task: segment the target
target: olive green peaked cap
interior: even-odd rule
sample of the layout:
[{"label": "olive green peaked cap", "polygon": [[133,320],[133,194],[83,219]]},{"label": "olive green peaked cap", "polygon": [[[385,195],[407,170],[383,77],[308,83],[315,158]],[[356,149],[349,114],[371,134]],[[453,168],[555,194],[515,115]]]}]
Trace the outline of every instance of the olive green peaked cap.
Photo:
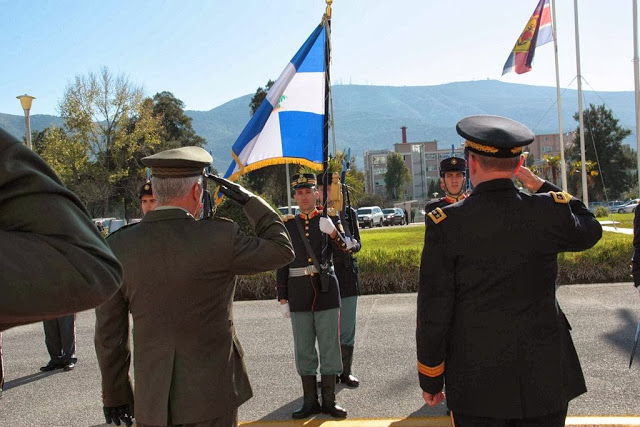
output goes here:
[{"label": "olive green peaked cap", "polygon": [[154,177],[162,178],[175,177],[186,177],[195,176],[203,174],[204,168],[212,164],[212,156],[207,151],[202,148],[194,146],[189,146],[164,151],[141,159],[142,164],[151,168],[151,172]]}]

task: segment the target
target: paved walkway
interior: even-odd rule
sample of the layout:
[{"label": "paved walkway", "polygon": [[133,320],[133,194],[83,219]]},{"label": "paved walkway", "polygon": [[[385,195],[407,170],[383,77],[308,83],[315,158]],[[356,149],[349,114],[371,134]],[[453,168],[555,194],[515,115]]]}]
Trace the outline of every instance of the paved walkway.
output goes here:
[{"label": "paved walkway", "polygon": [[[359,299],[354,371],[361,381],[359,389],[337,388],[337,402],[349,411],[349,419],[339,422],[320,414],[313,420],[291,421],[291,412],[301,405],[301,384],[294,366],[292,335],[289,321],[280,317],[277,301],[238,302],[234,304],[235,319],[255,396],[239,408],[239,421],[246,426],[352,426],[375,427],[449,426],[444,403],[432,409],[424,405],[417,382],[415,347],[415,294],[365,295]],[[640,411],[640,359],[629,369],[629,356],[640,311],[640,300],[631,283],[562,286],[558,292],[558,298],[573,327],[573,335],[585,374],[589,392],[572,401],[569,407],[569,425],[640,425],[636,416]],[[93,344],[94,313],[88,311],[78,314],[77,339],[79,363],[74,371],[42,373],[37,369],[48,361],[41,323],[14,328],[3,333],[3,353],[5,361],[6,389],[0,404],[0,426],[22,427],[33,426],[103,426],[100,379]],[[588,423],[576,417],[624,417],[620,418],[588,418]]]}]

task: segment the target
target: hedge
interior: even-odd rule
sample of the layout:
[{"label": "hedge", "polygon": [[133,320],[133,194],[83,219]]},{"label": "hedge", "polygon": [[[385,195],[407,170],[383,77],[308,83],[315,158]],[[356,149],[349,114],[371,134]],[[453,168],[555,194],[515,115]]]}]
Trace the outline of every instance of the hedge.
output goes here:
[{"label": "hedge", "polygon": [[[363,250],[358,254],[361,285],[361,294],[379,294],[417,292],[419,271],[424,235],[424,227],[414,226],[362,231]],[[577,253],[563,253],[558,256],[558,284],[626,282],[631,280],[629,265],[633,251],[632,244],[632,236],[618,233],[605,232],[602,239],[592,248],[586,251]],[[236,292],[236,300],[276,299],[276,284],[274,271],[261,274],[239,277]]]}]

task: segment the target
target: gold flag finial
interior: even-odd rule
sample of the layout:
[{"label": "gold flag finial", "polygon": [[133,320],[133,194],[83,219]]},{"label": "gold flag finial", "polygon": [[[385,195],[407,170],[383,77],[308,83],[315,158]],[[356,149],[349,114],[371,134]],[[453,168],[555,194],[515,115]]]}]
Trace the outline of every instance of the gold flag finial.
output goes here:
[{"label": "gold flag finial", "polygon": [[331,6],[333,1],[334,0],[326,0],[326,4],[327,4],[325,15],[329,18],[331,18],[332,10]]}]

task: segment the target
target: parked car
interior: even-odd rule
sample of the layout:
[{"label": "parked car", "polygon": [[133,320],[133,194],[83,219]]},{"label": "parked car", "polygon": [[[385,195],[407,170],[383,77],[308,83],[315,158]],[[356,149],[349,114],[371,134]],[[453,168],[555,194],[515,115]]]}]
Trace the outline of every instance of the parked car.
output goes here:
[{"label": "parked car", "polygon": [[640,199],[632,199],[628,201],[621,205],[613,206],[610,208],[611,212],[620,213],[626,213],[635,212],[636,208],[640,202]]},{"label": "parked car", "polygon": [[381,208],[377,206],[371,206],[369,207],[362,207],[357,210],[358,220],[358,224],[360,228],[371,227],[376,226],[380,227],[383,225],[384,217]]},{"label": "parked car", "polygon": [[387,208],[382,210],[383,214],[383,225],[387,226],[390,225],[405,225],[405,219],[404,212],[399,208]]},{"label": "parked car", "polygon": [[[283,216],[288,214],[289,212],[289,207],[287,206],[280,206],[282,207],[278,207],[277,209]],[[291,212],[293,215],[297,215],[299,212],[300,211],[298,206],[296,205],[292,206],[291,207]]]}]

